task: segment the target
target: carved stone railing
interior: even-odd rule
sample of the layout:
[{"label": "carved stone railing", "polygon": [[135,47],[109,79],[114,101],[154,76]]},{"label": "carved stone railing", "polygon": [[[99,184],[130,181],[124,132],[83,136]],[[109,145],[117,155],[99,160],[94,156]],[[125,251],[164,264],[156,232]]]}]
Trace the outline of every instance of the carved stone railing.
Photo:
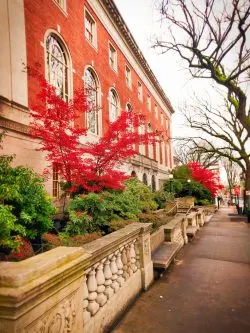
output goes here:
[{"label": "carved stone railing", "polygon": [[84,281],[84,291],[83,314],[84,326],[87,332],[102,332],[103,328],[107,329],[107,327],[111,326],[114,320],[140,291],[147,288],[153,280],[153,273],[150,246],[150,234],[151,224],[136,223],[88,244],[84,248],[87,253],[91,255],[91,260],[85,272]]},{"label": "carved stone railing", "polygon": [[60,247],[18,263],[6,262],[0,262],[0,333],[36,333],[40,332],[47,333],[69,332],[74,333],[100,333],[107,330],[115,320],[142,290],[146,290],[153,280],[153,266],[151,258],[150,239],[151,224],[141,223],[133,223],[122,229],[88,244],[81,248]]}]

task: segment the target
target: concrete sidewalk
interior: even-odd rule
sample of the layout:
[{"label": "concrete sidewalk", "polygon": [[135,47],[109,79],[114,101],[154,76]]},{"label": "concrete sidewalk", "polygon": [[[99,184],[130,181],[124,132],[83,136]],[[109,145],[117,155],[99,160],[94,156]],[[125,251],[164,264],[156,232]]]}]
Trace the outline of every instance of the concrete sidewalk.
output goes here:
[{"label": "concrete sidewalk", "polygon": [[244,218],[236,215],[234,208],[221,207],[208,224],[201,229],[196,238],[182,249],[174,263],[170,268],[147,292],[142,294],[117,326],[111,333],[218,333],[250,333],[250,225],[244,222]]}]

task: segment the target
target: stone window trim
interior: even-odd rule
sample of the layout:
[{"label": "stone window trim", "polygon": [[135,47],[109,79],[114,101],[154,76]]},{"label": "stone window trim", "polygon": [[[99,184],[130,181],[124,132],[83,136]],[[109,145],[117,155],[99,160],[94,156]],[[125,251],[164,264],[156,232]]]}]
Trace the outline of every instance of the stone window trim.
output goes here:
[{"label": "stone window trim", "polygon": [[127,112],[129,112],[133,110],[133,109],[130,102],[128,102],[127,101],[126,106],[125,108]]},{"label": "stone window trim", "polygon": [[66,17],[68,16],[67,9],[67,0],[52,0],[54,3],[59,9]]},{"label": "stone window trim", "polygon": [[139,80],[138,83],[138,97],[139,101],[141,101],[142,103],[143,99],[143,87],[141,82]]},{"label": "stone window trim", "polygon": [[60,193],[60,179],[59,174],[58,165],[57,163],[53,163],[52,181],[52,195],[54,198],[58,198]]},{"label": "stone window trim", "polygon": [[109,61],[109,65],[112,70],[117,73],[118,71],[118,66],[117,55],[117,51],[113,44],[109,41],[108,44],[108,51]]},{"label": "stone window trim", "polygon": [[51,83],[50,80],[49,66],[48,65],[47,58],[48,54],[47,49],[47,43],[46,45],[49,36],[51,36],[56,39],[63,51],[64,56],[65,56],[67,71],[67,83],[66,81],[67,87],[67,99],[70,100],[73,96],[73,79],[72,77],[73,73],[72,64],[72,60],[69,49],[62,35],[58,33],[59,32],[53,29],[48,29],[45,34],[44,37],[44,42],[42,43],[41,44],[44,49],[44,56],[45,74],[45,78],[47,82]]},{"label": "stone window trim", "polygon": [[147,102],[146,100],[148,110],[151,111],[151,97],[148,93],[147,96]]},{"label": "stone window trim", "polygon": [[120,114],[120,102],[118,94],[115,88],[113,87],[109,89],[108,100],[109,108],[109,122],[113,122],[117,119]]},{"label": "stone window trim", "polygon": [[96,21],[93,16],[94,15],[91,15],[89,11],[85,6],[84,11],[84,32],[85,38],[90,45],[97,51],[98,50],[97,37],[97,26]]},{"label": "stone window trim", "polygon": [[126,63],[125,68],[125,79],[127,87],[131,90],[132,90],[132,74],[131,69]]},{"label": "stone window trim", "polygon": [[[95,113],[95,120],[94,125],[92,129],[88,129],[88,132],[92,135],[99,137],[101,136],[101,108],[101,92],[100,81],[98,76],[95,70],[92,66],[88,65],[89,66],[86,66],[84,71],[84,75],[82,78],[84,82],[84,87],[86,84],[86,76],[88,72],[92,77],[94,81],[95,87],[95,92],[91,92],[89,93],[93,96],[90,97],[93,98],[95,93],[95,101],[96,105],[94,106],[95,110],[92,111]],[[88,127],[89,125],[89,121],[90,117],[88,117],[88,112],[86,115],[86,126]]]}]

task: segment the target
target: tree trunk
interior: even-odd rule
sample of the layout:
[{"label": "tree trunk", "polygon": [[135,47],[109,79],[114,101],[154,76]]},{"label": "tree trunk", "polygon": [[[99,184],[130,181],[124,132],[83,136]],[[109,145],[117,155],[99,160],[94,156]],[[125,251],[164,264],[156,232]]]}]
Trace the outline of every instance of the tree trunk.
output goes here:
[{"label": "tree trunk", "polygon": [[245,180],[245,199],[244,197],[245,205],[244,203],[245,207],[245,211],[247,212],[247,215],[250,214],[250,164],[248,164],[246,168],[245,177],[246,177]]}]

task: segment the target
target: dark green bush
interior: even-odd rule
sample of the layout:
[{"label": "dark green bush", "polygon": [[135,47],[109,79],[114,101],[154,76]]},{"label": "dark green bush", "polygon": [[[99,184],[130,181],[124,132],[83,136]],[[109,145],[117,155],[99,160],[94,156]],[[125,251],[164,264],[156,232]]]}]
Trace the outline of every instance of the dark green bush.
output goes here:
[{"label": "dark green bush", "polygon": [[[69,204],[68,210],[69,214],[69,221],[64,231],[71,236],[83,234],[98,231],[105,233],[112,231],[119,227],[118,225],[120,222],[114,222],[111,226],[112,221],[138,221],[137,215],[142,212],[145,212],[157,208],[157,204],[154,200],[154,194],[149,187],[134,178],[126,182],[126,188],[122,191],[103,192],[98,194],[94,193],[84,194],[76,196]],[[125,226],[127,222],[122,222]],[[113,226],[116,223],[118,226]]]},{"label": "dark green bush", "polygon": [[172,182],[172,186],[170,186],[170,181],[166,181],[164,184],[164,190],[166,191],[170,191],[170,187],[172,187],[172,191],[174,192],[175,197],[178,197],[193,196],[198,200],[206,200],[210,202],[211,204],[212,200],[212,197],[210,192],[203,185],[198,182],[193,180],[192,179],[190,183],[188,183],[186,179],[173,179]]},{"label": "dark green bush", "polygon": [[43,187],[43,180],[30,169],[21,166],[13,167],[10,164],[14,158],[7,156],[0,156],[0,229],[0,246],[10,248],[8,249],[16,248],[15,236],[19,235],[29,240],[39,237],[45,232],[46,232],[53,226],[51,216],[54,214],[55,210]]},{"label": "dark green bush", "polygon": [[161,209],[166,207],[166,203],[174,200],[174,194],[169,192],[163,191],[165,190],[159,190],[161,191],[156,191],[154,194],[154,199],[158,206],[158,207],[156,208]]}]

